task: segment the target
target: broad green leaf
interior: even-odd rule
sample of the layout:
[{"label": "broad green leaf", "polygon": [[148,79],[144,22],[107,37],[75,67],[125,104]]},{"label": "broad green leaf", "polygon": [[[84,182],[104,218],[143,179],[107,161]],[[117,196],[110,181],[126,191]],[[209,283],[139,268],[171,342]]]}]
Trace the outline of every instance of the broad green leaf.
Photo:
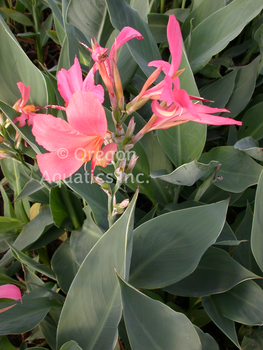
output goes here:
[{"label": "broad green leaf", "polygon": [[0,348],[7,350],[16,350],[16,349],[10,342],[7,336],[2,336],[4,337],[0,337]]},{"label": "broad green leaf", "polygon": [[236,322],[248,325],[263,325],[263,292],[261,288],[253,281],[245,281],[235,287],[229,291],[224,293],[211,296],[212,299],[216,304],[224,316]]},{"label": "broad green leaf", "polygon": [[202,347],[202,350],[219,350],[219,347],[217,343],[213,337],[208,333],[204,333],[200,328],[195,326],[195,329],[200,339]]},{"label": "broad green leaf", "polygon": [[0,72],[1,88],[0,95],[0,99],[12,106],[21,96],[19,90],[15,83],[22,81],[26,86],[30,84],[31,90],[30,98],[28,104],[32,103],[37,106],[44,106],[48,104],[47,95],[47,89],[45,80],[42,74],[34,65],[27,56],[18,43],[2,17],[0,17],[0,35],[1,39],[0,56],[1,65]]},{"label": "broad green leaf", "polygon": [[258,276],[243,267],[233,259],[232,259],[228,253],[218,248],[210,247],[203,255],[197,267],[192,274],[180,281],[172,285],[164,288],[165,290],[175,295],[195,297],[200,296],[207,296],[211,294],[215,294],[224,292],[232,288],[238,284],[249,279],[257,278]]},{"label": "broad green leaf", "polygon": [[16,199],[17,200],[27,197],[33,202],[44,203],[48,204],[49,202],[49,193],[46,187],[45,187],[39,182],[33,179],[30,179],[25,185],[24,187]]},{"label": "broad green leaf", "polygon": [[263,240],[263,220],[262,215],[263,205],[262,201],[263,197],[263,172],[262,170],[260,177],[257,189],[256,195],[254,212],[252,228],[251,235],[251,249],[257,263],[263,272],[263,254],[262,250]]},{"label": "broad green leaf", "polygon": [[148,25],[154,39],[155,39],[156,43],[159,43],[167,41],[167,26],[169,18],[168,15],[164,14],[155,13],[151,13],[149,14],[148,15]]},{"label": "broad green leaf", "polygon": [[54,309],[54,308],[50,310],[46,316],[38,326],[42,333],[45,339],[50,347],[55,350],[56,348],[56,336],[58,323],[61,310],[62,309]]},{"label": "broad green leaf", "polygon": [[12,9],[3,7],[0,7],[0,14],[1,12],[1,11],[8,15],[11,18],[16,22],[17,22],[25,26],[33,26],[33,24],[29,18],[25,15],[22,13]]},{"label": "broad green leaf", "polygon": [[200,159],[201,162],[207,163],[212,160],[217,160],[222,165],[217,173],[217,176],[221,176],[223,177],[222,181],[218,181],[213,184],[225,191],[236,193],[240,193],[250,186],[257,184],[262,168],[262,167],[243,152],[238,150],[231,146],[224,146],[222,147],[217,147],[213,148],[210,152],[203,154]]},{"label": "broad green leaf", "polygon": [[188,47],[187,53],[193,72],[195,73],[202,69],[209,61],[212,57],[214,55],[223,50],[228,44],[232,40],[241,32],[246,25],[248,23],[262,10],[263,5],[261,0],[254,0],[252,4],[246,0],[233,0],[231,3],[217,11],[200,23],[191,33],[191,39],[188,37],[186,41],[186,47]]},{"label": "broad green leaf", "polygon": [[240,223],[236,231],[236,235],[238,240],[243,240],[244,242],[235,248],[234,255],[233,254],[234,259],[238,261],[241,264],[247,269],[251,271],[260,276],[262,276],[262,272],[258,266],[251,250],[251,234],[253,219],[253,213],[249,204],[247,206],[244,217]]},{"label": "broad green leaf", "polygon": [[151,178],[158,178],[165,181],[178,185],[187,186],[191,186],[198,180],[203,177],[208,177],[214,170],[218,163],[217,161],[212,161],[208,164],[199,163],[195,160],[191,162],[183,165],[182,165],[169,174],[162,175],[158,175],[158,171],[151,174]]},{"label": "broad green leaf", "polygon": [[210,0],[203,0],[202,2],[191,11],[186,19],[183,24],[182,29],[182,34],[185,39],[189,33],[191,25],[193,29],[197,27],[200,23],[215,12],[225,6],[226,2],[226,0],[216,0],[218,1]]},{"label": "broad green leaf", "polygon": [[70,223],[69,215],[65,204],[61,196],[60,189],[59,185],[51,188],[50,193],[50,207],[54,223],[58,227],[64,226],[65,227],[66,222],[67,218]]},{"label": "broad green leaf", "polygon": [[252,137],[257,141],[263,138],[263,123],[262,114],[263,106],[263,102],[261,102],[251,107],[245,114],[242,119],[242,125],[238,131],[238,138],[241,139],[245,137]]},{"label": "broad green leaf", "polygon": [[121,288],[124,318],[129,339],[132,349],[141,350],[149,349],[153,350],[168,349],[179,350],[183,349],[192,350],[200,350],[202,349],[200,341],[194,327],[189,320],[184,314],[176,312],[171,309],[164,304],[156,300],[151,299],[127,283],[118,276],[118,280]]},{"label": "broad green leaf", "polygon": [[57,339],[57,348],[59,348],[66,342],[72,340],[76,341],[84,350],[99,349],[103,350],[112,349],[116,341],[117,331],[117,327],[121,317],[121,307],[120,292],[114,269],[117,268],[121,275],[127,278],[129,269],[132,246],[133,214],[137,195],[136,193],[133,199],[123,215],[113,225],[99,240],[86,257],[77,273],[69,291],[66,301],[62,310],[58,328]]},{"label": "broad green leaf", "polygon": [[176,167],[178,167],[184,164],[192,161],[199,158],[202,152],[205,143],[206,137],[206,125],[202,125],[198,123],[191,122],[187,122],[187,123],[173,127],[167,130],[158,130],[158,139],[163,148],[170,159]]},{"label": "broad green leaf", "polygon": [[39,324],[51,308],[54,307],[56,308],[60,306],[57,301],[49,298],[36,298],[32,299],[28,299],[21,304],[19,301],[17,304],[11,303],[1,303],[1,309],[12,305],[16,305],[10,309],[6,312],[0,313],[0,335],[17,334],[25,333],[33,328]]},{"label": "broad green leaf", "polygon": [[235,81],[235,86],[231,96],[225,107],[231,112],[229,113],[224,113],[221,115],[228,117],[235,118],[246,106],[250,100],[252,95],[255,88],[258,67],[260,56],[259,56],[248,65],[238,69]]},{"label": "broad green leaf", "polygon": [[[52,216],[49,208],[44,208],[46,209],[41,210],[39,214],[31,221],[24,226],[21,232],[13,244],[13,247],[21,251],[28,247],[40,237],[46,227],[47,226],[53,224]],[[13,260],[13,257],[11,251],[8,251],[1,260],[0,267],[4,267]]]},{"label": "broad green leaf", "polygon": [[56,279],[55,276],[54,272],[49,268],[46,265],[37,263],[37,262],[15,248],[11,246],[10,246],[12,253],[17,260],[31,268],[45,275],[54,280]]},{"label": "broad green leaf", "polygon": [[175,9],[171,9],[165,12],[166,15],[171,15],[171,14],[175,15],[175,16],[178,21],[183,23],[186,19],[189,13],[189,8],[184,9],[180,8],[173,8]]},{"label": "broad green leaf", "polygon": [[234,89],[236,77],[238,70],[234,70],[234,71],[226,75],[222,78],[216,81],[211,84],[206,85],[205,87],[200,90],[200,95],[204,98],[214,102],[207,103],[206,101],[206,105],[208,105],[211,107],[224,108],[229,100]]},{"label": "broad green leaf", "polygon": [[99,40],[102,32],[105,19],[107,11],[105,4],[105,0],[99,0],[95,2],[90,0],[84,1],[71,0],[68,7],[67,12],[67,21],[74,25],[82,31],[85,35],[88,40],[93,39]]},{"label": "broad green leaf", "polygon": [[238,149],[244,152],[253,158],[260,161],[263,161],[263,149],[259,147],[258,146],[258,142],[255,140],[250,136],[248,137],[246,137],[240,140],[235,143],[234,148]]},{"label": "broad green leaf", "polygon": [[106,0],[107,5],[112,23],[114,27],[120,31],[123,27],[128,26],[132,27],[141,33],[144,38],[141,42],[136,39],[130,40],[128,44],[132,54],[135,60],[143,71],[147,77],[152,73],[153,69],[150,67],[148,67],[148,63],[153,60],[157,60],[161,58],[159,51],[148,26],[140,17],[137,11],[131,8],[125,1],[121,0]]},{"label": "broad green leaf", "polygon": [[83,210],[86,215],[86,218],[81,229],[72,231],[70,238],[70,248],[73,256],[78,265],[81,265],[86,256],[96,243],[101,237],[103,233],[95,223],[94,223],[91,210],[89,206],[86,206]]},{"label": "broad green leaf", "polygon": [[162,215],[158,217],[148,221],[137,228],[134,232],[134,243],[129,283],[137,287],[149,289],[164,287],[177,282],[187,276],[194,271],[207,248],[213,244],[223,228],[228,202],[225,201],[214,204],[180,210]]},{"label": "broad green leaf", "polygon": [[84,166],[70,177],[64,181],[73,191],[77,193],[88,203],[91,208],[96,222],[99,226],[105,230],[108,228],[108,224],[107,217],[108,213],[107,206],[107,195],[101,189],[97,184],[90,184],[91,179],[89,170],[85,172]]},{"label": "broad green leaf", "polygon": [[142,19],[143,20],[146,22],[147,22],[147,15],[149,11],[149,0],[147,0],[142,2],[141,0],[130,0],[130,2],[129,3],[132,8],[136,10]]},{"label": "broad green leaf", "polygon": [[22,228],[23,227],[25,223],[17,219],[13,218],[0,216],[0,223],[1,227],[0,230],[0,234],[8,231],[12,231],[16,229]]},{"label": "broad green leaf", "polygon": [[70,247],[70,243],[69,239],[60,245],[54,254],[52,258],[51,265],[52,263],[52,268],[55,274],[59,285],[66,295],[74,278],[79,268],[79,264],[75,261],[73,253],[73,249]]},{"label": "broad green leaf", "polygon": [[[149,163],[150,168],[150,172],[161,169],[166,169],[169,173],[173,170],[170,162],[163,149],[159,143],[155,134],[151,132],[145,135],[140,141],[140,143],[143,147],[147,156],[147,159]],[[169,192],[172,192],[168,185],[164,183],[162,184],[160,180],[155,179],[151,179],[151,182],[154,189],[155,198],[160,204],[164,205],[170,202],[171,200]],[[146,124],[142,117],[138,113],[134,112],[133,115],[135,119],[136,124],[135,129],[135,133],[139,132],[144,125]],[[130,118],[127,118],[126,124],[129,122]]]},{"label": "broad green leaf", "polygon": [[62,350],[82,350],[75,341],[70,341],[66,343],[59,349]]},{"label": "broad green leaf", "polygon": [[211,319],[224,334],[240,349],[241,349],[238,340],[235,328],[235,323],[231,320],[222,315],[222,314],[215,303],[213,299],[209,297],[205,297],[203,298],[202,299],[202,303],[205,310]]}]

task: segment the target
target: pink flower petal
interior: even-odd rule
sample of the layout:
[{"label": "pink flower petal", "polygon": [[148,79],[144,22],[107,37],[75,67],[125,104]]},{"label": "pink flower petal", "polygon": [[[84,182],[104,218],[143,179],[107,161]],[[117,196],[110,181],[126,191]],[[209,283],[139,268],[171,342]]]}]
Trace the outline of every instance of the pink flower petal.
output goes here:
[{"label": "pink flower petal", "polygon": [[30,96],[30,86],[28,86],[26,87],[22,82],[18,82],[17,85],[20,91],[22,97],[22,101],[21,102],[20,107],[23,107],[27,102]]},{"label": "pink flower petal", "polygon": [[[71,125],[61,118],[57,118],[51,115],[40,114],[36,114],[33,121],[33,125],[32,132],[36,139],[37,143],[45,148],[50,151],[56,151],[60,149],[70,150],[71,149],[75,149],[78,147],[84,147],[87,143],[89,141],[89,137],[81,133],[74,129]],[[90,141],[94,138],[90,137]]]},{"label": "pink flower petal", "polygon": [[16,300],[22,300],[20,289],[14,285],[10,284],[8,284],[0,286],[0,298],[4,298]]},{"label": "pink flower petal", "polygon": [[69,153],[64,153],[54,152],[37,155],[37,161],[40,171],[43,175],[46,180],[50,182],[53,182],[67,178],[73,174],[83,165],[83,161],[79,158],[75,149],[68,152]]},{"label": "pink flower petal", "polygon": [[74,63],[68,71],[62,68],[57,74],[57,80],[58,90],[65,101],[67,103],[69,102],[71,97],[76,91],[81,90],[82,86],[82,73],[80,65],[78,60],[75,56]]},{"label": "pink flower petal", "polygon": [[101,166],[104,168],[111,162],[117,150],[117,144],[112,142],[102,148],[100,152],[96,155],[96,161],[95,165],[97,166]]},{"label": "pink flower petal", "polygon": [[162,93],[160,97],[160,100],[168,102],[167,103],[167,105],[169,105],[174,102],[174,98],[172,88],[172,84],[173,86],[172,80],[170,76],[166,76],[164,79],[164,87],[162,91]]},{"label": "pink flower petal", "polygon": [[124,44],[128,41],[134,38],[136,38],[139,40],[143,40],[143,36],[136,30],[130,27],[124,27],[120,32],[116,39],[116,44],[115,46],[115,42],[112,46],[109,56],[109,58],[114,58],[115,54],[115,50],[116,51]]},{"label": "pink flower petal", "polygon": [[203,113],[198,113],[199,119],[191,119],[194,121],[200,123],[211,125],[242,125],[242,123],[241,121],[237,121],[231,118],[221,117]]},{"label": "pink flower petal", "polygon": [[26,120],[28,119],[28,115],[23,112],[21,112],[23,113],[19,116],[13,119],[14,124],[15,123],[17,122],[19,123],[18,126],[20,128],[26,125]]},{"label": "pink flower petal", "polygon": [[104,101],[104,90],[102,86],[100,85],[95,85],[94,82],[94,74],[96,70],[92,68],[87,75],[83,82],[82,89],[80,90],[85,91],[91,91],[99,100],[102,104]]},{"label": "pink flower petal", "polygon": [[172,57],[170,70],[169,74],[172,78],[177,71],[180,65],[182,56],[182,37],[179,23],[176,19],[174,15],[170,15],[169,18],[167,29],[167,34],[170,52]]},{"label": "pink flower petal", "polygon": [[148,66],[152,66],[158,68],[162,66],[164,68],[162,69],[165,74],[168,75],[169,71],[171,66],[170,63],[167,62],[162,60],[156,60],[149,62]]},{"label": "pink flower petal", "polygon": [[99,100],[92,92],[77,91],[72,97],[66,110],[68,121],[71,126],[80,132],[86,135],[100,135],[103,139],[107,130],[107,124],[106,115],[104,109]]}]

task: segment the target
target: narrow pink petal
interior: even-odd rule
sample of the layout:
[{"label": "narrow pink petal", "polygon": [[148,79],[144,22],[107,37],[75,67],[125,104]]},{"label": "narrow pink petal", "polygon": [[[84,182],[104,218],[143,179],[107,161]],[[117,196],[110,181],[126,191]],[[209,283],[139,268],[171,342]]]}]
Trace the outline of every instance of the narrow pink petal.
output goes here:
[{"label": "narrow pink petal", "polygon": [[56,151],[60,149],[68,150],[77,148],[78,147],[84,147],[87,143],[89,141],[89,137],[81,133],[74,129],[71,125],[61,118],[57,118],[51,115],[40,114],[36,114],[33,120],[33,125],[32,132],[36,139],[37,143],[45,148],[50,151]]},{"label": "narrow pink petal", "polygon": [[143,36],[136,30],[130,27],[124,27],[120,32],[116,39],[116,44],[115,46],[115,42],[112,46],[109,56],[109,58],[114,58],[115,52],[116,51],[125,43],[130,40],[134,38],[136,38],[139,40],[143,40]]},{"label": "narrow pink petal", "polygon": [[23,113],[19,116],[13,119],[14,124],[15,123],[17,122],[19,123],[18,126],[20,128],[26,125],[26,120],[28,119],[28,115],[23,112],[21,112]]},{"label": "narrow pink petal", "polygon": [[65,101],[67,103],[68,103],[71,97],[76,91],[81,90],[82,84],[82,73],[80,65],[78,60],[75,56],[74,63],[68,71],[64,69],[61,69],[57,74],[57,80],[58,90]]},{"label": "narrow pink petal", "polygon": [[96,156],[96,166],[101,166],[105,168],[112,160],[117,150],[117,144],[112,142],[102,148],[101,151],[98,152]]},{"label": "narrow pink petal", "polygon": [[83,82],[82,89],[80,90],[85,91],[91,91],[99,100],[102,104],[104,101],[104,90],[102,86],[100,85],[95,85],[94,80],[94,74],[96,70],[94,69],[90,69],[90,70]]},{"label": "narrow pink petal", "polygon": [[199,119],[191,119],[194,121],[200,123],[211,125],[242,125],[242,123],[241,121],[237,121],[231,118],[229,118],[218,116],[211,115],[204,113],[198,113]]},{"label": "narrow pink petal", "polygon": [[230,113],[230,111],[224,108],[216,108],[210,107],[205,105],[195,104],[195,108],[198,113],[221,113],[226,112]]},{"label": "narrow pink petal", "polygon": [[162,93],[160,97],[160,100],[168,102],[167,103],[168,106],[174,102],[174,98],[172,88],[172,84],[173,86],[172,80],[170,76],[166,76],[164,79],[164,87],[162,91]]},{"label": "narrow pink petal", "polygon": [[77,91],[72,97],[66,110],[68,121],[71,126],[75,129],[87,135],[100,135],[103,139],[107,130],[107,124],[106,115],[104,109],[99,100],[92,92],[81,91]]},{"label": "narrow pink petal", "polygon": [[182,37],[179,23],[176,19],[174,15],[170,15],[169,18],[167,29],[167,36],[170,50],[172,58],[171,63],[171,67],[169,73],[169,74],[172,78],[175,73],[176,73],[180,65],[182,56]]},{"label": "narrow pink petal", "polygon": [[196,105],[193,104],[189,97],[189,96],[185,90],[181,89],[182,90],[173,90],[173,94],[174,102],[180,107],[187,110],[189,113],[196,117],[197,117]]},{"label": "narrow pink petal", "polygon": [[148,66],[152,66],[157,68],[162,67],[163,72],[167,75],[169,72],[171,65],[171,64],[165,61],[161,60],[155,60],[150,62],[149,62]]},{"label": "narrow pink petal", "polygon": [[14,285],[10,284],[8,284],[0,286],[0,298],[4,298],[16,300],[22,300],[20,289]]},{"label": "narrow pink petal", "polygon": [[22,97],[21,106],[22,107],[26,104],[30,96],[30,86],[28,86],[26,87],[22,82],[18,82],[17,85],[20,91]]},{"label": "narrow pink petal", "polygon": [[[75,173],[83,164],[83,162],[78,155],[76,150],[72,150],[66,154],[61,154],[62,157],[59,156],[59,152],[54,152],[37,155],[37,161],[40,171],[46,180],[50,182],[53,182],[67,178]],[[67,157],[64,156],[67,155]]]},{"label": "narrow pink petal", "polygon": [[179,77],[177,77],[173,79],[174,89],[179,90],[180,88],[180,82]]}]

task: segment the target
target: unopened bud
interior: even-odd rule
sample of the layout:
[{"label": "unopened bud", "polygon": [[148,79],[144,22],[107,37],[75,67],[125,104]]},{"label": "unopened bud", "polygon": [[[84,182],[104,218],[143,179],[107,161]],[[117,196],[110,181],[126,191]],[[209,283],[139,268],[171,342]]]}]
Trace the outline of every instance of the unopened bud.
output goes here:
[{"label": "unopened bud", "polygon": [[127,172],[132,172],[133,169],[139,157],[140,156],[138,156],[135,154],[133,154],[128,165]]},{"label": "unopened bud", "polygon": [[104,184],[104,180],[97,176],[94,176],[93,179],[94,182],[101,186],[102,185]]},{"label": "unopened bud", "polygon": [[132,144],[127,144],[123,146],[123,151],[126,152],[127,152],[133,148],[135,146]]},{"label": "unopened bud", "polygon": [[124,96],[123,91],[122,84],[117,66],[115,60],[113,60],[113,73],[115,89],[117,99],[118,107],[122,112],[124,109]]},{"label": "unopened bud", "polygon": [[134,132],[135,126],[136,125],[134,121],[134,117],[132,117],[129,122],[126,132],[126,136],[127,138],[131,138]]},{"label": "unopened bud", "polygon": [[112,215],[114,216],[118,214],[122,214],[124,210],[129,204],[129,199],[126,199],[121,202],[121,203],[114,205]]},{"label": "unopened bud", "polygon": [[112,197],[112,192],[109,184],[108,183],[104,183],[101,187],[102,190],[106,193],[108,197]]},{"label": "unopened bud", "polygon": [[122,125],[116,124],[115,129],[116,127],[116,136],[123,136],[124,134],[124,130]]}]

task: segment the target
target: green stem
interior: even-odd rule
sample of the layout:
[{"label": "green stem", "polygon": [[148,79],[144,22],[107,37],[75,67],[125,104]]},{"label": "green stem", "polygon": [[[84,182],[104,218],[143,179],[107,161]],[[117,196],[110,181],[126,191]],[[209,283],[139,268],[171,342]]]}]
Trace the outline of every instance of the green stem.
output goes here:
[{"label": "green stem", "polygon": [[184,9],[185,8],[186,0],[182,0],[182,4],[181,9]]},{"label": "green stem", "polygon": [[75,211],[70,199],[69,194],[67,188],[63,183],[61,186],[61,190],[60,192],[61,194],[67,209],[69,215],[71,219],[75,229],[77,230],[81,228],[81,226]]},{"label": "green stem", "polygon": [[165,11],[165,0],[161,0],[160,9],[160,13],[164,13]]},{"label": "green stem", "polygon": [[118,179],[114,187],[112,192],[112,196],[109,196],[108,199],[108,217],[109,227],[111,227],[113,225],[115,217],[112,215],[113,211],[113,200],[114,196],[117,192],[121,185],[121,183]]}]

